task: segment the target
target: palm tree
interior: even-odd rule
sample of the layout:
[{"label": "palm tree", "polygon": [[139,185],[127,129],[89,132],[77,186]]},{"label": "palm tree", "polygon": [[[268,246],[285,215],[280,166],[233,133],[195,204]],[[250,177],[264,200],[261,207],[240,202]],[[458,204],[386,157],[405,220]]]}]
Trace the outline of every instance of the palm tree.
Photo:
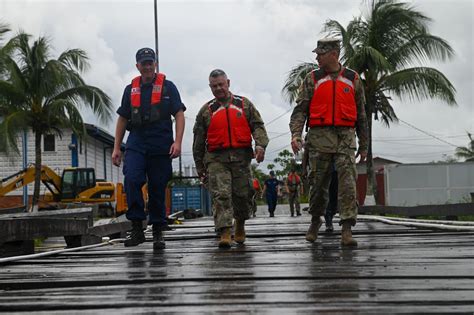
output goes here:
[{"label": "palm tree", "polygon": [[457,147],[455,153],[456,157],[465,159],[466,162],[474,162],[474,140],[471,133],[468,132],[467,134],[470,140],[467,146],[465,147]]},{"label": "palm tree", "polygon": [[[366,102],[365,108],[368,119],[368,126],[369,144],[367,162],[367,174],[374,191],[374,196],[378,196],[372,158],[372,117],[376,120],[380,119],[385,126],[389,127],[391,122],[399,121],[392,106],[392,95],[402,100],[423,100],[435,98],[445,101],[449,105],[456,105],[455,96],[455,88],[443,74],[434,68],[422,66],[424,61],[435,60],[445,61],[453,56],[453,50],[446,41],[428,32],[428,23],[432,20],[408,4],[391,0],[373,0],[369,3],[369,9],[367,15],[354,18],[345,29],[339,22],[332,20],[326,22],[323,30],[327,35],[340,38],[342,43],[341,62],[346,66],[360,73],[365,88]],[[313,63],[305,69],[292,70],[283,90],[289,101],[297,98],[288,87],[292,87],[289,80],[301,80],[301,76],[315,68]]]},{"label": "palm tree", "polygon": [[32,207],[36,205],[39,199],[40,177],[40,170],[42,159],[41,140],[44,135],[51,134],[62,136],[61,129],[70,128],[79,138],[85,134],[83,119],[80,112],[80,108],[89,107],[97,116],[100,121],[106,123],[111,119],[112,105],[110,98],[100,89],[86,84],[80,74],[88,68],[88,59],[86,53],[79,49],[72,49],[62,52],[57,60],[49,57],[52,49],[48,40],[44,37],[40,37],[30,45],[30,35],[21,32],[7,43],[8,51],[3,53],[3,74],[0,78],[0,113],[4,118],[0,123],[0,150],[8,152],[19,153],[16,143],[19,134],[31,129],[34,134],[35,150],[35,162],[36,172]]},{"label": "palm tree", "polygon": [[[7,24],[3,23],[0,22],[0,78],[3,78],[4,76],[5,71],[4,60],[3,56],[7,55],[7,49],[3,44],[3,39],[6,33],[7,33],[11,30]],[[1,107],[0,108],[0,117],[2,116]],[[1,94],[0,97],[1,99]]]}]

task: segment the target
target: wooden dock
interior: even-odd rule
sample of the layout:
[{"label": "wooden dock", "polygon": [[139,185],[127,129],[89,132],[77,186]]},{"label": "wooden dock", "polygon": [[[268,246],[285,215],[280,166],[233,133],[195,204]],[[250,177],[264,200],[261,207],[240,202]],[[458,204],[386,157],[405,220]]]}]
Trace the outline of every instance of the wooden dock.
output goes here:
[{"label": "wooden dock", "polygon": [[290,217],[284,213],[270,219],[259,208],[259,216],[248,221],[246,243],[242,246],[235,245],[229,250],[218,250],[212,220],[208,218],[187,221],[166,234],[167,249],[159,252],[152,251],[151,233],[147,233],[147,242],[137,247],[125,248],[120,244],[0,265],[0,312],[46,314],[80,314],[189,313],[218,313],[229,314],[252,313],[277,314],[312,313],[350,314],[419,313],[472,313],[474,309],[474,233],[434,231],[390,225],[369,221],[358,221],[354,234],[360,245],[357,249],[341,249],[338,225],[334,234],[321,233],[316,244],[307,243],[303,238],[310,220],[307,212],[301,217]]}]

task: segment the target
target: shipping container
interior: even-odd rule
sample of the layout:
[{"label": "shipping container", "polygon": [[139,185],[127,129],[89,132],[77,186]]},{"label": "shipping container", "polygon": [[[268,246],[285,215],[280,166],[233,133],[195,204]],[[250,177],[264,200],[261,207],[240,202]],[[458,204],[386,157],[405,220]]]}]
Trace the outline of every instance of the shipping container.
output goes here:
[{"label": "shipping container", "polygon": [[200,209],[204,215],[211,215],[210,207],[210,197],[208,191],[204,187],[198,186],[175,186],[171,188],[171,213],[174,213],[178,211],[182,211],[186,209]]}]

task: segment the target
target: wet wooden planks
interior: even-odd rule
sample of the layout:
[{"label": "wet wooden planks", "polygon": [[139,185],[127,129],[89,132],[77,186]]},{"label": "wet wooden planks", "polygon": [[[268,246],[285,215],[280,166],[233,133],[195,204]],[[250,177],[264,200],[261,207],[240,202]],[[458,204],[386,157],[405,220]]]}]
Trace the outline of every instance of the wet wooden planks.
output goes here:
[{"label": "wet wooden planks", "polygon": [[358,222],[354,233],[360,245],[354,250],[340,248],[338,226],[334,235],[322,232],[316,244],[305,243],[304,237],[310,218],[306,215],[302,217],[279,216],[274,218],[258,217],[248,222],[248,240],[244,246],[235,246],[229,250],[219,250],[216,246],[217,240],[211,220],[205,219],[186,222],[167,234],[167,250],[153,253],[150,233],[146,243],[134,248],[124,248],[122,243],[86,251],[14,263],[0,266],[0,311],[42,313],[46,314],[75,312],[88,314],[105,313],[119,314],[165,312],[204,313],[208,312],[237,313],[312,313],[316,311],[325,313],[440,312],[472,312],[474,308],[474,233],[459,233],[421,230],[367,221]]}]

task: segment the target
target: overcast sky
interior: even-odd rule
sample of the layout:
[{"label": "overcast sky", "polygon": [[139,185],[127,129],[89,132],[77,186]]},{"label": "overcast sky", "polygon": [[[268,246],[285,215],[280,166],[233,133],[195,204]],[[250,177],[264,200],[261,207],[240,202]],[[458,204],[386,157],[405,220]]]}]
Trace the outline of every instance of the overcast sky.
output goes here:
[{"label": "overcast sky", "polygon": [[[258,1],[230,0],[212,1],[208,0],[170,1],[158,0],[160,71],[176,84],[187,107],[185,139],[183,145],[183,165],[193,164],[191,151],[193,119],[201,106],[212,97],[207,80],[209,72],[215,68],[222,68],[228,73],[232,93],[246,96],[255,104],[266,122],[274,121],[266,126],[271,139],[265,161],[270,162],[281,149],[289,148],[290,137],[288,125],[291,112],[290,105],[282,98],[281,89],[288,71],[300,62],[314,61],[313,49],[326,20],[334,19],[345,25],[366,8],[366,2],[357,0],[278,0]],[[142,1],[82,0],[57,1],[49,0],[1,0],[0,5],[0,21],[10,24],[15,33],[20,29],[35,36],[48,36],[55,49],[55,57],[67,48],[80,48],[85,50],[90,58],[91,68],[84,76],[87,83],[98,86],[112,97],[115,107],[119,106],[124,87],[137,74],[134,57],[137,49],[145,46],[154,47],[153,0]],[[394,98],[393,105],[399,118],[405,122],[387,128],[374,121],[374,155],[406,163],[427,162],[444,159],[445,155],[453,156],[455,147],[468,145],[467,131],[474,133],[474,114],[473,97],[474,93],[473,40],[473,0],[417,0],[408,2],[433,19],[430,32],[448,41],[457,53],[453,60],[440,64],[425,64],[442,71],[457,89],[457,107],[451,107],[436,100],[424,102],[403,102]],[[86,121],[95,124],[113,133],[115,120],[109,126],[99,125],[92,115],[85,114]],[[429,136],[417,128],[435,137]]]}]

